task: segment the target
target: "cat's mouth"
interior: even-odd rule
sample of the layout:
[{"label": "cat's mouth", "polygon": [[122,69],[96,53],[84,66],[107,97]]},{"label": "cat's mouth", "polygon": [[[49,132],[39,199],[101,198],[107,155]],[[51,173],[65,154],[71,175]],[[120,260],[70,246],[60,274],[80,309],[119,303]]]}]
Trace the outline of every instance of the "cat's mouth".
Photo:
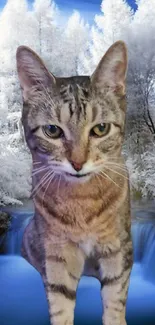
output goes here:
[{"label": "cat's mouth", "polygon": [[80,178],[90,176],[91,173],[82,174],[78,174],[77,172],[77,174],[73,174],[66,172],[66,175],[77,178]]}]

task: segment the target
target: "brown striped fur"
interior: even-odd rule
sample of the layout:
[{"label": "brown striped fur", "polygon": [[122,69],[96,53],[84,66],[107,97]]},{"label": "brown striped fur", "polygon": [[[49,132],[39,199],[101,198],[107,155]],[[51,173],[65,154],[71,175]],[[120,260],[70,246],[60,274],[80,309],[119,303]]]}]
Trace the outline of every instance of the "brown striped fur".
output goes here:
[{"label": "brown striped fur", "polygon": [[[125,44],[118,40],[106,53],[91,77],[84,76],[65,78],[56,78],[48,70],[40,58],[30,48],[22,46],[17,49],[17,68],[23,96],[23,104],[22,121],[25,133],[25,137],[33,158],[33,170],[32,175],[33,187],[32,194],[35,207],[35,216],[25,230],[22,251],[23,255],[41,274],[45,287],[48,301],[51,324],[56,325],[73,325],[76,292],[79,280],[83,274],[97,277],[101,283],[101,294],[104,306],[103,325],[126,325],[125,316],[125,308],[130,274],[132,263],[132,247],[130,231],[130,208],[128,175],[121,152],[124,135],[125,114],[126,110],[125,83],[127,64],[127,53]],[[54,139],[45,135],[42,127],[46,125],[55,125],[61,128],[64,134],[62,138]],[[101,123],[108,123],[112,125],[108,134],[99,138],[91,135],[92,128]],[[76,166],[80,166],[79,171]]]}]

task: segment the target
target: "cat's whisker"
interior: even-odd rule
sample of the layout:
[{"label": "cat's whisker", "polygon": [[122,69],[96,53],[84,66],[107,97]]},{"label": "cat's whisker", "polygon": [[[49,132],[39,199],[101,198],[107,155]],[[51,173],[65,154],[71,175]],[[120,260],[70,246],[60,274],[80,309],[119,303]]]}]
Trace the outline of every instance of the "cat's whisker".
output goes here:
[{"label": "cat's whisker", "polygon": [[40,81],[39,82],[41,86],[44,90],[48,96],[50,100],[51,98],[53,100],[50,95],[43,83]]},{"label": "cat's whisker", "polygon": [[99,176],[99,173],[96,173],[96,176],[99,181],[101,183],[101,187],[103,185]]},{"label": "cat's whisker", "polygon": [[109,166],[109,165],[113,167],[113,166],[117,168],[126,172],[128,171],[127,167],[123,164],[125,163],[119,164],[121,163],[112,162],[108,162],[102,161],[104,162],[97,167],[101,168],[104,167]]},{"label": "cat's whisker", "polygon": [[49,185],[50,185],[52,180],[55,176],[55,174],[52,170],[51,173],[49,176],[49,180],[47,180],[48,183],[45,190],[43,194],[42,203],[42,207],[43,207],[45,195],[47,190],[48,190]]},{"label": "cat's whisker", "polygon": [[122,174],[113,169],[110,168],[106,166],[105,168],[108,169],[113,172],[119,175],[125,179],[127,179],[128,181],[129,178]]},{"label": "cat's whisker", "polygon": [[121,167],[127,170],[127,169],[126,165],[122,163],[122,164],[114,162],[108,162],[106,163],[105,161],[105,164],[115,165],[116,166]]},{"label": "cat's whisker", "polygon": [[55,106],[55,103],[53,99],[50,95],[50,94],[47,90],[45,86],[44,86],[42,82],[40,82],[41,86],[45,92],[47,96],[44,96],[46,95],[42,92],[40,92],[41,98],[45,99],[43,100],[46,101],[48,105],[53,106]]},{"label": "cat's whisker", "polygon": [[[120,171],[121,173],[121,171],[125,173],[126,175],[127,171],[127,170],[122,168],[118,166],[113,165],[111,166],[110,167],[112,168],[114,168],[115,171],[115,169],[119,171],[118,172]],[[108,164],[107,166],[106,164],[105,166],[102,167],[109,168]]]},{"label": "cat's whisker", "polygon": [[[51,105],[49,106],[55,106],[55,104],[53,100],[47,92],[46,93],[47,96],[48,94],[49,100],[45,95],[44,98],[47,102],[49,104]],[[46,91],[46,90],[45,89],[45,91]]]},{"label": "cat's whisker", "polygon": [[37,161],[35,162],[34,160],[33,165],[37,164],[41,164],[43,162]]},{"label": "cat's whisker", "polygon": [[112,167],[113,169],[113,167],[117,169],[123,170],[125,172],[129,171],[128,170],[128,169],[124,167],[119,165],[118,163],[118,165],[114,163],[107,163],[103,164],[103,167],[109,167],[109,164],[111,168]]},{"label": "cat's whisker", "polygon": [[126,173],[128,170],[125,168],[123,168],[114,164],[109,164],[110,163],[102,165],[103,168],[108,168],[109,166],[110,165],[110,167],[115,168]]},{"label": "cat's whisker", "polygon": [[46,190],[47,190],[51,180],[48,180],[48,183],[46,188],[43,194],[42,201],[42,207],[43,207],[45,195],[46,194]]},{"label": "cat's whisker", "polygon": [[[122,157],[109,156],[108,158],[110,159],[108,160],[113,159],[114,161],[114,159],[119,161],[122,160]],[[100,159],[101,164],[103,161],[103,163],[106,162],[104,158],[102,159]]]},{"label": "cat's whisker", "polygon": [[40,164],[34,163],[32,165],[32,169],[33,167],[36,168],[40,168],[41,166],[41,162]]},{"label": "cat's whisker", "polygon": [[39,174],[47,169],[48,168],[44,168],[44,169],[37,171],[33,173],[32,172],[32,176],[36,176],[35,175]]},{"label": "cat's whisker", "polygon": [[103,162],[103,164],[110,163],[114,163],[122,166],[126,166],[124,162],[119,162],[119,160],[117,161],[111,161],[110,159],[115,159],[113,157],[109,157],[109,159],[108,161],[103,159],[103,160],[100,161],[101,165]]},{"label": "cat's whisker", "polygon": [[126,165],[123,163],[121,163],[113,161],[105,161],[104,159],[98,162],[97,160],[96,165],[97,166],[107,165],[108,163],[108,165],[111,164],[112,165],[113,164],[120,167],[127,169]]},{"label": "cat's whisker", "polygon": [[[32,172],[39,171],[39,170],[42,170],[43,168],[45,168],[45,166],[37,167],[36,168],[34,167],[34,168],[32,168]],[[47,166],[46,167],[47,167]]]},{"label": "cat's whisker", "polygon": [[41,186],[39,187],[34,195],[35,197],[39,192],[46,184],[47,183],[51,172],[49,172],[46,179],[42,182]]},{"label": "cat's whisker", "polygon": [[37,169],[34,169],[32,172],[32,176],[33,176],[47,169],[48,168],[50,167],[48,166],[44,166],[46,167],[41,167]]},{"label": "cat's whisker", "polygon": [[[48,170],[42,178],[41,178],[40,182],[36,185],[31,194],[31,196],[33,196],[35,192],[38,193],[36,192],[37,190],[40,186],[41,185],[43,185],[43,183],[48,177],[51,172],[52,171],[49,172]],[[41,188],[39,190],[43,187],[41,186]]]},{"label": "cat's whisker", "polygon": [[[109,167],[104,167],[119,175],[128,180],[130,180],[130,184],[133,184],[132,180],[128,177],[117,172],[116,170],[108,168]],[[125,171],[127,170],[122,170]]]},{"label": "cat's whisker", "polygon": [[44,101],[45,107],[46,105],[50,106],[48,105],[52,106],[55,106],[55,104],[53,100],[52,99],[44,86],[42,84],[42,87],[45,91],[49,98],[49,100],[45,95],[43,91],[39,91],[37,92],[37,96],[34,96],[33,99],[32,97],[30,101],[31,105],[37,106],[39,101]]},{"label": "cat's whisker", "polygon": [[45,97],[45,95],[42,91],[41,94],[41,96],[40,96],[42,100],[43,98],[45,105],[47,104],[51,106],[55,105],[54,104],[54,102],[53,101],[48,99],[46,95]]},{"label": "cat's whisker", "polygon": [[31,169],[34,170],[38,170],[42,168],[43,167],[49,166],[44,164],[41,166],[33,166],[35,167]]},{"label": "cat's whisker", "polygon": [[59,190],[61,181],[61,174],[60,172],[59,179],[57,189],[58,194],[59,194]]},{"label": "cat's whisker", "polygon": [[106,172],[101,171],[100,174],[102,176],[104,176],[114,183],[116,186],[120,188],[120,187],[110,176],[105,173]]},{"label": "cat's whisker", "polygon": [[[107,163],[119,165],[120,166],[125,166],[123,167],[127,168],[126,163],[127,162],[122,162],[119,160],[115,160],[115,158],[109,157],[109,161],[107,161]],[[112,162],[111,160],[112,158]],[[105,161],[105,163],[106,163],[106,162]]]}]

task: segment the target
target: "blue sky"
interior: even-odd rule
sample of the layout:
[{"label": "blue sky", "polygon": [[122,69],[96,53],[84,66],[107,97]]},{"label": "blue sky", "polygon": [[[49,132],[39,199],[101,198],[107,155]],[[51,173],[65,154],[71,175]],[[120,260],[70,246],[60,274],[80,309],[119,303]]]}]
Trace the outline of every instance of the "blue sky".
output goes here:
[{"label": "blue sky", "polygon": [[[101,2],[103,0],[56,0],[57,6],[58,4],[59,9],[67,14],[71,12],[75,9],[79,11],[86,20],[91,23],[93,22],[94,15],[100,12],[100,8]],[[135,0],[127,0],[127,1],[134,10],[136,9],[136,7]]]},{"label": "blue sky", "polygon": [[[63,11],[66,16],[67,16],[75,9],[79,11],[80,11],[81,15],[89,22],[91,23],[93,20],[94,15],[97,13],[99,13],[100,9],[101,0],[55,0],[56,3],[61,11]],[[127,0],[127,1],[131,7],[135,10],[136,8],[135,0]],[[2,8],[5,4],[8,1],[6,0],[0,0],[0,7]],[[29,2],[33,2],[33,0],[29,0]]]}]

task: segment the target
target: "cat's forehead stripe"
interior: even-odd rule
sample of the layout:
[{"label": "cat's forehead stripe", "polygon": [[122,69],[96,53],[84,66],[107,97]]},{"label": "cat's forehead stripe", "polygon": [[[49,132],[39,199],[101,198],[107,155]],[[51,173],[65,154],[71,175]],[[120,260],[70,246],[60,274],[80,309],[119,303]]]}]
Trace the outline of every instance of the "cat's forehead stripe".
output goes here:
[{"label": "cat's forehead stripe", "polygon": [[[29,104],[33,104],[33,108],[30,115],[34,118],[29,118],[29,124],[32,129],[39,125],[48,124],[48,121],[52,121],[56,124],[57,122],[65,124],[71,124],[80,126],[84,126],[86,122],[87,123],[96,123],[107,122],[116,123],[123,126],[122,119],[124,120],[123,110],[119,106],[114,95],[110,93],[108,94],[103,88],[102,92],[95,92],[91,90],[90,81],[85,84],[78,82],[72,82],[72,79],[70,78],[67,83],[58,84],[57,92],[53,92],[51,88],[48,93],[41,95],[34,96]],[[37,109],[39,104],[39,110]]]},{"label": "cat's forehead stripe", "polygon": [[[86,106],[88,99],[88,89],[82,87],[77,83],[73,83],[75,84],[62,85],[60,88],[60,92],[61,98],[64,104],[69,104],[65,106],[66,111],[68,108],[70,118],[72,118],[74,114],[74,112],[78,120],[80,119],[81,115],[86,119],[87,114],[86,110]],[[64,109],[64,107],[62,107],[61,110],[63,112],[61,115],[60,113],[61,119],[60,123],[61,122],[64,120],[63,115],[64,114],[66,115],[66,113]]]}]

